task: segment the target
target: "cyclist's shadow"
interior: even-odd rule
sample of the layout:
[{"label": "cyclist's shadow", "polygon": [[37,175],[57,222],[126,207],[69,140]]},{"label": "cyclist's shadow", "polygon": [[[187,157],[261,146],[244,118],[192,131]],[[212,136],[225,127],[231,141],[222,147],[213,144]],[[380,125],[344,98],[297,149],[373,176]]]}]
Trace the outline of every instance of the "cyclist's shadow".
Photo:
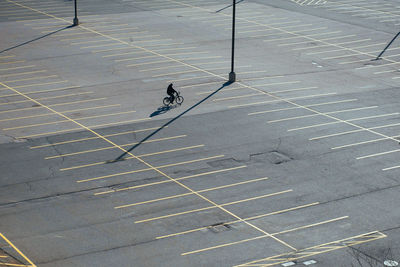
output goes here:
[{"label": "cyclist's shadow", "polygon": [[177,107],[178,106],[180,105],[176,104],[175,105],[171,105],[165,106],[166,105],[161,106],[158,108],[157,109],[157,110],[152,113],[151,113],[149,117],[153,117],[157,116],[161,114],[163,114]]}]

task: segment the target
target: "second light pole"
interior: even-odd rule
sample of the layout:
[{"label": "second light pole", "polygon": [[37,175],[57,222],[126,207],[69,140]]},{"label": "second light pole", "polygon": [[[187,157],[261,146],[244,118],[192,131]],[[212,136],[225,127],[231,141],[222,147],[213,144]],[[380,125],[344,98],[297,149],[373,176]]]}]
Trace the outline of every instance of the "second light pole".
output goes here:
[{"label": "second light pole", "polygon": [[235,39],[235,22],[236,4],[236,0],[233,0],[233,4],[232,23],[232,43],[231,62],[231,71],[229,74],[229,82],[235,82],[236,80],[236,75],[234,71],[234,57]]},{"label": "second light pole", "polygon": [[73,20],[73,26],[75,26],[79,25],[79,22],[77,14],[77,0],[74,0],[74,4],[75,16]]}]

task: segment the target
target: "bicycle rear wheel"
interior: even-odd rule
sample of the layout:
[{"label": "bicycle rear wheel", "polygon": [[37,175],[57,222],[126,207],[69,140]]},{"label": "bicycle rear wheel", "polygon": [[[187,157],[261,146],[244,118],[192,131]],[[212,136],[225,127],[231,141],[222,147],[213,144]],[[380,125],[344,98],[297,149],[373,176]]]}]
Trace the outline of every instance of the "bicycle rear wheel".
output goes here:
[{"label": "bicycle rear wheel", "polygon": [[176,103],[178,104],[182,104],[184,100],[185,99],[181,96],[178,96],[176,99]]},{"label": "bicycle rear wheel", "polygon": [[168,97],[164,97],[163,102],[164,105],[167,106],[170,104],[170,98]]}]

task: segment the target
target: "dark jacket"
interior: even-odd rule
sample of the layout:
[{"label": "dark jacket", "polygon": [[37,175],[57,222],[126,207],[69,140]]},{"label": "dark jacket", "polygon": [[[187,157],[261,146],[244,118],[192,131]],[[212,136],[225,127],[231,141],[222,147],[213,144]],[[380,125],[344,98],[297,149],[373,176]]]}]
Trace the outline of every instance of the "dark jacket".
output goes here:
[{"label": "dark jacket", "polygon": [[170,84],[167,89],[167,93],[168,95],[172,95],[176,92],[173,88],[172,84]]}]

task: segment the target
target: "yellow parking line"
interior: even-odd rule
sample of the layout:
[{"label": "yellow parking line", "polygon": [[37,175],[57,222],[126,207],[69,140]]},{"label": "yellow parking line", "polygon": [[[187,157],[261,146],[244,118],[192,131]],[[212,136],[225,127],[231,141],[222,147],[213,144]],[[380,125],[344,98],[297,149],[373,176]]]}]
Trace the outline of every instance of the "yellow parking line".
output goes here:
[{"label": "yellow parking line", "polygon": [[294,228],[287,230],[282,231],[274,233],[273,233],[274,235],[283,234],[290,232],[291,232],[295,231],[312,227],[328,223],[334,222],[336,221],[346,219],[350,217],[348,216],[342,216],[337,218],[324,221],[312,224],[307,225]]},{"label": "yellow parking line", "polygon": [[107,23],[107,25],[96,25],[94,29],[97,30],[99,30],[99,28],[104,28],[115,27],[128,26],[130,25],[126,23],[124,24],[111,24]]},{"label": "yellow parking line", "polygon": [[167,51],[176,50],[186,50],[191,49],[195,49],[198,47],[193,46],[191,47],[175,48],[160,49],[156,49],[152,51],[159,52]]},{"label": "yellow parking line", "polygon": [[[105,179],[113,177],[118,176],[135,173],[149,171],[154,169],[150,168],[146,168],[132,171],[124,172],[113,174],[97,177],[81,180],[76,181],[79,183],[92,181]],[[194,160],[186,161],[170,164],[165,165],[157,166],[157,168],[164,168],[176,166],[193,163],[217,158],[224,157],[224,155],[219,155],[215,156],[203,158],[202,158]]]},{"label": "yellow parking line", "polygon": [[229,246],[244,243],[255,240],[269,237],[281,234],[294,231],[308,228],[320,225],[337,221],[345,219],[349,217],[350,216],[342,216],[344,217],[339,217],[334,219],[328,220],[321,222],[303,226],[295,228],[280,232],[273,233],[269,235],[263,235],[251,238],[233,242],[223,244],[206,248],[187,252],[180,254],[183,256],[198,253],[207,251],[215,249]]},{"label": "yellow parking line", "polygon": [[[375,72],[372,74],[378,75],[376,74],[390,73],[394,72],[398,72],[398,70],[396,69],[394,70],[389,70],[383,71]],[[397,79],[397,77],[392,77],[395,78]]]},{"label": "yellow parking line", "polygon": [[[318,203],[320,202],[316,202],[308,204],[285,209],[276,211],[269,213],[258,215],[252,217],[244,218],[243,221],[247,221],[269,216],[279,214],[296,210],[316,205],[320,204]],[[190,233],[199,231],[211,228],[213,226],[205,226],[207,227],[202,227],[193,229],[186,231],[156,237],[156,239],[160,239],[172,237]],[[229,225],[242,222],[241,220],[233,220],[235,221],[231,221],[221,224],[222,225]]]},{"label": "yellow parking line", "polygon": [[[329,59],[340,58],[344,57],[355,56],[359,55],[359,53],[352,53],[354,54],[349,54],[337,56],[331,57],[321,58],[324,59]],[[353,47],[353,49],[357,49],[369,47],[384,45],[386,43],[377,43],[375,44],[365,45],[361,46]],[[308,53],[308,55],[312,54],[327,53],[340,51],[347,50],[344,48],[340,48],[342,49],[337,49],[326,51],[320,52]],[[374,51],[370,51],[367,53],[375,53],[383,51],[381,50],[378,50]]]},{"label": "yellow parking line", "polygon": [[[88,36],[74,37],[70,38],[60,39],[60,41],[71,41],[83,39],[88,39],[101,38],[105,38],[101,36],[94,36],[90,35]],[[83,33],[82,33],[80,34],[85,34]]]},{"label": "yellow parking line", "polygon": [[[122,31],[127,30],[138,29],[138,27],[130,27],[126,28],[120,28],[116,29],[102,30],[102,32],[109,32]],[[135,34],[140,33],[145,33],[149,31],[141,31],[139,32],[134,32]],[[94,28],[93,30],[95,30]]]},{"label": "yellow parking line", "polygon": [[[157,37],[161,37],[161,35],[156,34],[146,35],[132,36],[130,37],[126,36],[126,33],[115,33],[113,34],[109,34],[113,36],[113,37],[115,36],[122,35],[122,36],[118,38],[120,38],[124,39],[129,38],[130,41],[134,42],[141,41],[136,39],[152,38]],[[169,40],[171,40],[172,39],[167,39]],[[167,40],[166,39],[162,39],[165,40]]]},{"label": "yellow parking line", "polygon": [[[157,61],[147,62],[134,64],[126,65],[127,67],[138,66],[151,64],[160,63],[173,62],[171,61],[176,62],[176,61],[172,59],[170,59],[166,60]],[[223,56],[210,56],[212,57],[189,58],[182,59],[182,62],[178,62],[180,63],[184,65],[185,65],[184,61],[195,60],[211,59],[214,58],[220,58]]]},{"label": "yellow parking line", "polygon": [[[96,53],[112,51],[116,50],[131,49],[140,49],[132,46],[127,46],[129,47],[115,48],[100,50],[92,51],[92,53]],[[150,45],[146,45],[146,47],[163,46],[179,45],[183,45],[185,43],[169,43],[165,44]]]},{"label": "yellow parking line", "polygon": [[15,57],[15,55],[10,55],[6,56],[0,56],[0,59],[9,58]]},{"label": "yellow parking line", "polygon": [[[184,43],[168,43],[162,44],[163,43],[159,44],[147,44],[143,46],[142,47],[142,48],[147,49],[151,47],[161,47],[165,46],[180,45],[184,45]],[[154,51],[153,49],[152,51]]]},{"label": "yellow parking line", "polygon": [[[135,223],[141,223],[153,221],[178,216],[201,211],[213,209],[218,208],[214,206],[208,206],[202,208],[189,210],[187,211],[176,213],[166,215],[142,220],[135,221]],[[254,197],[240,200],[226,203],[222,204],[219,205],[223,207],[226,206],[233,205],[249,201],[270,197],[294,191],[291,189],[278,192],[277,192]],[[265,235],[268,236],[270,235]]]},{"label": "yellow parking line", "polygon": [[[54,99],[66,97],[72,96],[76,96],[81,95],[94,93],[89,91],[90,92],[87,92],[77,93],[64,95],[49,97],[39,98],[35,100],[43,100]],[[0,103],[0,107],[2,105],[16,104],[18,103],[31,102],[31,100],[19,100],[21,101],[17,101],[2,103]]]},{"label": "yellow parking line", "polygon": [[[53,25],[51,26],[44,26],[32,27],[32,29],[47,29],[45,28],[50,29],[48,28],[55,30],[59,29],[61,27],[66,27],[71,25]],[[24,25],[26,25],[25,23]]]},{"label": "yellow parking line", "polygon": [[382,171],[386,171],[400,168],[400,165],[395,166],[389,167],[382,169]]},{"label": "yellow parking line", "polygon": [[390,140],[391,137],[392,138],[396,138],[400,137],[400,135],[395,135],[397,136],[390,136],[390,138],[387,138],[388,137],[382,138],[380,138],[366,141],[353,143],[339,146],[333,147],[330,149],[334,150],[344,148],[355,146],[359,145],[372,143],[381,141]]},{"label": "yellow parking line", "polygon": [[25,60],[21,60],[17,61],[5,62],[0,62],[0,65],[12,64],[21,63],[25,62]]},{"label": "yellow parking line", "polygon": [[[211,56],[207,57],[202,57],[190,58],[186,58],[182,59],[182,62],[192,60],[198,60],[211,59],[218,58],[222,58],[222,56]],[[200,63],[196,63],[194,64],[198,64]]]},{"label": "yellow parking line", "polygon": [[347,112],[352,111],[356,111],[368,109],[378,108],[378,106],[368,106],[370,107],[365,107],[357,108],[347,109],[336,111],[327,112],[315,114],[311,114],[299,116],[296,116],[287,118],[272,120],[266,122],[270,123],[273,123],[285,121],[298,119],[307,118],[315,116],[320,116],[328,114],[335,114]]},{"label": "yellow parking line", "polygon": [[171,59],[167,59],[169,60],[165,60],[155,61],[142,63],[132,64],[126,65],[126,67],[140,66],[143,65],[155,64],[160,63],[172,62],[173,60]]},{"label": "yellow parking line", "polygon": [[[328,122],[330,123],[317,124],[303,127],[291,129],[287,131],[294,131],[312,128],[324,126],[334,124],[341,123],[345,122],[340,120],[341,121]],[[350,122],[355,121],[368,119],[379,118],[383,117],[396,115],[400,114],[400,113],[391,113],[389,114],[385,114],[373,116],[364,117],[347,120],[346,121],[346,122]],[[316,137],[309,139],[310,140],[315,140],[324,138],[329,137],[341,135],[340,133],[338,134],[333,134],[324,136]],[[357,130],[363,131],[367,129],[361,128],[363,129],[359,129]],[[350,132],[345,132],[348,133]]]},{"label": "yellow parking line", "polygon": [[104,55],[101,57],[105,58],[117,56],[127,55],[136,54],[142,54],[146,52],[140,51],[132,51],[130,52],[122,53],[114,54]]},{"label": "yellow parking line", "polygon": [[[150,156],[174,152],[186,150],[195,148],[204,147],[204,145],[197,145],[195,146],[183,147],[179,148],[161,151],[152,153],[142,154],[137,155],[137,157],[141,158]],[[87,164],[81,165],[65,168],[60,169],[60,171],[64,171],[82,168],[95,166],[100,165],[107,164],[107,161],[100,161],[102,162],[98,162]],[[125,160],[129,159],[133,159],[135,158],[130,156],[125,158],[123,159]]]},{"label": "yellow parking line", "polygon": [[139,43],[154,42],[166,41],[170,41],[174,39],[166,38],[168,39],[157,39],[145,40],[133,41],[134,44]]},{"label": "yellow parking line", "polygon": [[371,154],[363,156],[358,157],[356,158],[357,160],[369,158],[379,156],[385,155],[393,153],[400,152],[400,149],[395,149],[397,150],[394,150],[383,152]]},{"label": "yellow parking line", "polygon": [[328,93],[324,94],[320,94],[314,95],[304,96],[289,98],[277,99],[273,100],[263,101],[251,103],[236,105],[228,106],[228,108],[234,108],[248,106],[265,104],[279,102],[290,100],[304,99],[318,97],[334,95],[336,95],[336,93]]},{"label": "yellow parking line", "polygon": [[193,64],[199,65],[203,65],[218,64],[225,64],[230,62],[228,61],[216,61],[212,62],[212,61],[210,62],[194,63]]},{"label": "yellow parking line", "polygon": [[[70,89],[74,89],[81,88],[78,86],[70,86],[66,87],[58,88],[53,89],[45,90],[34,91],[23,93],[28,95],[29,94],[44,93],[58,91]],[[19,95],[17,94],[9,94],[7,95],[0,95],[0,98],[4,97],[17,96]]]},{"label": "yellow parking line", "polygon": [[[93,137],[84,138],[78,139],[65,141],[47,144],[43,145],[35,146],[30,147],[30,149],[34,149],[48,147],[52,147],[58,145],[67,144],[91,140],[99,139],[99,137],[95,136]],[[104,137],[109,137],[123,135],[128,134],[141,132],[146,131],[156,130],[160,128],[161,127],[152,127],[154,128],[149,128],[137,130],[128,131],[116,133],[112,134],[104,135]],[[115,104],[118,105],[122,105],[120,104]],[[72,112],[74,111],[70,111],[68,112]],[[62,112],[65,113],[65,112],[66,111]],[[79,110],[74,110],[77,111]]]},{"label": "yellow parking line", "polygon": [[[179,87],[182,88],[188,88],[202,86],[213,84],[221,84],[219,83],[223,82],[223,80],[220,81],[210,82],[195,84],[193,84]],[[210,93],[215,92],[213,91],[207,91]]]},{"label": "yellow parking line", "polygon": [[[166,73],[150,76],[153,78],[166,76],[173,75],[185,74],[187,73],[202,72],[198,70],[186,70],[188,71],[184,71],[174,72]],[[214,68],[208,70],[210,71],[218,70],[225,69],[226,69],[226,67],[222,67],[218,68]]]},{"label": "yellow parking line", "polygon": [[[98,99],[93,99],[78,101],[62,103],[50,105],[49,106],[55,107],[53,106],[67,105],[72,104],[83,103],[95,101],[104,100],[108,98],[96,98]],[[10,110],[0,111],[0,114],[5,113],[14,112],[30,110],[35,109],[44,108],[41,106],[36,106],[34,107],[25,108]]]},{"label": "yellow parking line", "polygon": [[[279,32],[277,33],[272,33],[263,35],[251,36],[251,38],[265,37],[269,36],[282,35],[288,34],[284,32]],[[293,33],[297,33],[296,34],[304,32],[319,30],[323,29],[327,29],[327,27],[321,27],[317,28],[305,29],[303,30],[293,31]]]},{"label": "yellow parking line", "polygon": [[[83,128],[69,128],[71,129],[62,130],[58,131],[48,132],[43,133],[17,137],[18,138],[24,138],[22,139],[37,137],[45,135],[59,134],[60,133],[72,132],[77,130],[81,130]],[[143,118],[145,119],[141,119],[122,121],[117,121],[119,122],[101,124],[88,126],[93,128],[109,126],[126,124],[127,123],[132,123],[140,121],[149,120],[152,118]]]},{"label": "yellow parking line", "polygon": [[[57,124],[59,123],[70,122],[70,120],[60,120],[58,121],[50,122],[35,124],[26,125],[14,127],[7,128],[3,128],[4,131],[14,130],[19,129],[35,127],[46,125]],[[122,112],[106,114],[90,116],[78,118],[74,119],[78,121],[80,120],[83,120],[97,118],[112,116],[120,115],[123,114],[127,114],[137,112],[135,111],[124,111],[126,112]]]},{"label": "yellow parking line", "polygon": [[[123,45],[123,44],[115,42],[115,43],[104,44],[100,45],[95,45],[91,46],[79,47],[82,49],[89,49],[93,48],[102,47],[116,45]],[[115,41],[114,39],[113,41]]]},{"label": "yellow parking line", "polygon": [[[295,109],[299,109],[303,107],[294,106],[294,107],[285,108],[270,110],[255,112],[247,114],[250,115],[255,115],[260,114],[273,112],[290,110]],[[308,105],[304,106],[306,107],[311,107],[324,105],[342,103],[347,102],[351,102],[359,100],[357,99],[347,99],[349,100],[334,101],[321,103]]]},{"label": "yellow parking line", "polygon": [[[160,57],[157,55],[152,55],[148,56],[145,56],[133,58],[120,59],[114,61],[116,62],[120,62],[133,60],[149,58]],[[209,53],[207,52],[194,52],[193,51],[189,52],[178,53],[170,54],[166,54],[166,56],[172,56],[181,55],[194,54],[198,54]]]},{"label": "yellow parking line", "polygon": [[[140,202],[129,204],[114,207],[114,209],[118,209],[136,206],[139,205],[147,204],[161,201],[166,200],[177,198],[195,194],[192,192],[187,192],[189,193],[185,193],[166,197]],[[266,177],[262,178],[254,179],[236,183],[205,189],[197,191],[199,193],[212,191],[232,187],[249,183],[261,181],[269,179],[267,178],[269,177]]]},{"label": "yellow parking line", "polygon": [[46,70],[39,70],[39,71],[23,72],[19,73],[5,74],[0,74],[0,76],[4,78],[5,77],[10,77],[22,75],[31,74],[46,72],[48,71]]},{"label": "yellow parking line", "polygon": [[[58,37],[69,36],[84,35],[82,34],[88,35],[95,34],[91,32],[83,31],[85,32],[75,32],[71,33],[57,34]],[[81,29],[77,29],[75,30],[79,30]],[[92,37],[98,36],[96,35]],[[63,41],[63,39],[60,40]],[[43,31],[42,33],[44,33]]]},{"label": "yellow parking line", "polygon": [[297,91],[311,90],[318,89],[318,87],[313,86],[311,87],[307,87],[297,88],[282,90],[274,91],[270,91],[271,94],[280,93],[292,92]]},{"label": "yellow parking line", "polygon": [[8,263],[0,262],[0,266],[7,266],[22,267],[29,267],[33,265],[18,264]]},{"label": "yellow parking line", "polygon": [[15,86],[12,87],[14,88],[23,88],[30,87],[39,86],[48,85],[55,84],[64,83],[68,82],[68,80],[65,80],[61,81],[49,82],[45,83],[31,84],[27,85]]},{"label": "yellow parking line", "polygon": [[[75,45],[86,44],[91,43],[106,42],[110,42],[114,40],[106,39],[101,39],[99,40],[92,40],[88,41],[74,42],[70,43],[71,45]],[[104,38],[103,36],[102,38]]]},{"label": "yellow parking line", "polygon": [[200,76],[185,78],[179,79],[175,79],[173,80],[174,82],[183,81],[196,79],[200,79],[204,78],[215,77],[212,75],[207,75],[205,76]]},{"label": "yellow parking line", "polygon": [[[230,91],[239,90],[244,88],[249,89],[247,86],[240,86],[242,87],[237,87],[226,89],[222,89],[218,92],[225,92]],[[205,92],[199,92],[195,94],[197,95],[209,94],[215,91],[203,91]]]},{"label": "yellow parking line", "polygon": [[54,21],[42,22],[37,22],[37,20],[33,20],[36,22],[32,23],[24,23],[25,26],[29,26],[42,25],[48,25],[50,24],[56,26],[63,26],[66,24],[63,22]]},{"label": "yellow parking line", "polygon": [[268,76],[262,77],[250,78],[246,78],[240,80],[242,81],[253,81],[258,80],[271,79],[282,78],[286,77],[282,75],[278,75],[276,76]]},{"label": "yellow parking line", "polygon": [[288,81],[286,82],[267,83],[265,84],[254,85],[255,87],[268,86],[282,85],[285,84],[292,84],[301,83],[301,81]]},{"label": "yellow parking line", "polygon": [[[265,40],[263,40],[263,42],[267,42],[278,41],[290,40],[300,38],[304,38],[316,36],[327,35],[343,32],[341,31],[330,31],[332,32],[316,33],[318,34],[302,35],[294,36],[281,38],[277,38]],[[309,40],[308,42],[310,42]]]},{"label": "yellow parking line", "polygon": [[297,48],[291,49],[295,51],[301,50],[312,49],[324,47],[333,46],[337,46],[342,45],[355,43],[368,41],[372,39],[368,38],[367,39],[363,39],[352,41],[345,42],[339,43],[327,44],[321,45],[317,45],[309,47],[305,47]]},{"label": "yellow parking line", "polygon": [[[101,151],[118,148],[119,147],[113,146],[109,146],[107,147],[103,147],[89,150],[85,150],[77,152],[62,154],[54,156],[50,156],[45,158],[46,160],[58,158],[84,154],[89,153]],[[171,140],[179,138],[183,138],[187,136],[188,135],[179,135],[177,136],[176,136],[161,138],[144,141],[143,143],[147,143],[158,142],[162,141]],[[135,145],[139,143],[140,142],[132,142],[134,143],[129,143],[121,145],[119,146],[122,147],[123,147]]]},{"label": "yellow parking line", "polygon": [[[308,26],[312,26],[314,24],[296,24],[298,25],[293,25],[282,27],[278,27],[281,29],[286,29],[302,27]],[[278,34],[282,34],[280,33],[276,33],[274,34],[270,34],[264,35],[266,34],[257,35],[253,35],[249,37],[251,38],[256,38],[268,36]],[[277,29],[266,29],[266,31],[274,31]],[[286,33],[281,33],[284,34]]]},{"label": "yellow parking line", "polygon": [[[116,62],[122,62],[127,61],[140,59],[153,58],[160,57],[157,55],[153,55],[153,54],[151,55],[138,57],[134,58],[129,58],[121,59],[113,60]],[[142,52],[146,54],[148,52]]]},{"label": "yellow parking line", "polygon": [[[180,65],[170,66],[172,65],[162,67],[152,68],[139,70],[139,72],[151,71],[158,70],[167,69],[174,68],[183,67],[187,67],[183,65],[178,63]],[[174,64],[175,64],[175,62],[171,63]]]},{"label": "yellow parking line", "polygon": [[[275,26],[291,24],[295,23],[299,23],[302,22],[298,20],[296,21],[281,22],[271,23],[266,22],[268,23],[262,26],[268,26]],[[240,31],[239,29],[238,33],[242,34],[244,33],[248,33],[264,31],[270,31],[273,29],[263,28],[261,29],[253,29],[255,30]],[[252,27],[260,27],[259,25],[255,25]],[[326,29],[328,27],[321,27]],[[286,33],[279,33],[282,34],[288,34]],[[296,33],[298,32],[294,32],[292,33]],[[301,32],[303,31],[298,31]],[[306,31],[305,29],[304,31]],[[273,35],[275,35],[274,33]]]},{"label": "yellow parking line", "polygon": [[[91,107],[87,108],[77,109],[72,110],[62,111],[63,114],[67,113],[84,111],[89,110],[104,108],[111,107],[121,106],[121,104],[112,104],[114,105],[110,105]],[[1,119],[0,122],[5,121],[10,121],[22,119],[33,118],[47,116],[52,116],[55,114],[53,113],[45,113],[47,114],[29,115],[31,116],[16,117],[4,119]]]},{"label": "yellow parking line", "polygon": [[262,93],[253,93],[251,94],[236,96],[221,98],[214,99],[213,101],[217,102],[218,101],[234,100],[234,99],[250,97],[255,96],[266,95]]},{"label": "yellow parking line", "polygon": [[45,79],[49,78],[58,77],[58,75],[51,75],[47,76],[42,76],[27,78],[15,80],[9,80],[3,81],[6,83],[14,82],[25,81],[30,80]]},{"label": "yellow parking line", "polygon": [[29,68],[36,67],[36,65],[28,65],[26,66],[14,67],[2,69],[0,69],[0,71],[14,70],[19,69]]},{"label": "yellow parking line", "polygon": [[[322,43],[329,40],[335,40],[347,38],[357,36],[353,34],[353,35],[336,36],[328,38],[319,39],[314,41],[319,42],[321,42]],[[286,46],[302,44],[310,43],[310,41],[308,40],[306,41],[296,42],[284,44],[279,44],[276,46]],[[348,48],[346,48],[342,47],[346,50],[348,50]]]},{"label": "yellow parking line", "polygon": [[[132,186],[124,188],[114,189],[112,190],[95,193],[94,195],[100,195],[118,192],[123,191],[136,189],[150,186],[162,184],[166,183],[170,183],[173,181],[169,180],[164,180],[162,181],[149,183],[135,186]],[[187,179],[196,178],[208,175],[224,172],[235,170],[248,167],[245,165],[241,166],[213,171],[196,174],[182,177],[178,178],[175,179],[177,180],[183,180]]]},{"label": "yellow parking line", "polygon": [[1,232],[0,235],[14,250],[19,253],[19,255],[23,257],[32,267],[36,267],[36,265],[20,251],[11,241],[9,241]]}]

